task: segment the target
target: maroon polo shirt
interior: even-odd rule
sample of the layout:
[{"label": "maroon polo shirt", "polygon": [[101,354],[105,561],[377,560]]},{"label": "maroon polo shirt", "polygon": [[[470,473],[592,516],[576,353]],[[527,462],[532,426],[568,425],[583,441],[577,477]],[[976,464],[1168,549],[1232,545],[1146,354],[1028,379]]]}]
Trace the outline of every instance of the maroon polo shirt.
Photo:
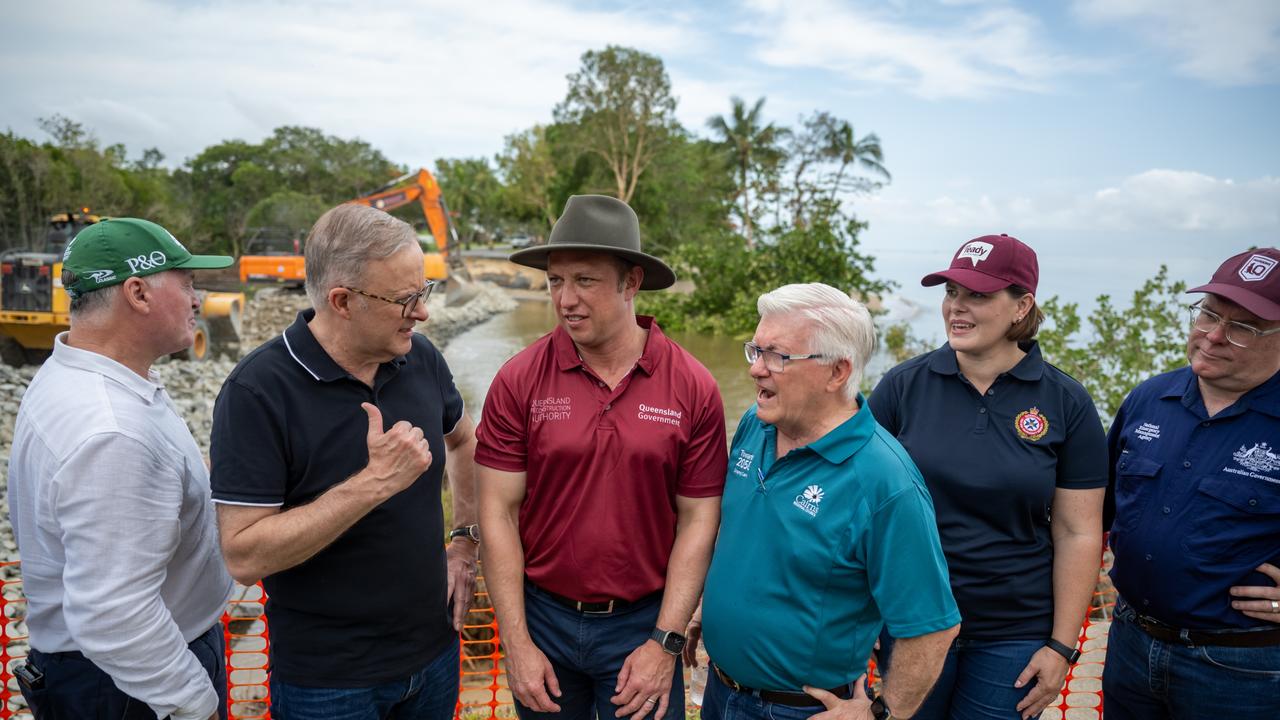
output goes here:
[{"label": "maroon polo shirt", "polygon": [[721,397],[711,373],[690,354],[664,335],[651,317],[638,316],[636,322],[650,332],[642,355],[631,372],[612,390],[585,364],[568,334],[559,326],[509,360],[500,370],[489,388],[477,437],[476,463],[502,471],[526,473],[526,494],[518,513],[526,576],[541,588],[582,601],[636,600],[663,588],[676,529],[676,497],[714,497],[722,494],[727,465],[726,434]]}]

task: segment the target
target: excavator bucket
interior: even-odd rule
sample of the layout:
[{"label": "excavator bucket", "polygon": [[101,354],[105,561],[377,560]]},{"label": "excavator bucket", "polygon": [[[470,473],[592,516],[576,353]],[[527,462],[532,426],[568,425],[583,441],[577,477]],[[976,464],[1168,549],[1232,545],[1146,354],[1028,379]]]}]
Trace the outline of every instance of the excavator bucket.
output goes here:
[{"label": "excavator bucket", "polygon": [[471,301],[479,292],[478,286],[468,279],[464,279],[460,274],[454,274],[448,280],[445,288],[446,292],[445,301],[446,307],[455,307],[463,305]]}]

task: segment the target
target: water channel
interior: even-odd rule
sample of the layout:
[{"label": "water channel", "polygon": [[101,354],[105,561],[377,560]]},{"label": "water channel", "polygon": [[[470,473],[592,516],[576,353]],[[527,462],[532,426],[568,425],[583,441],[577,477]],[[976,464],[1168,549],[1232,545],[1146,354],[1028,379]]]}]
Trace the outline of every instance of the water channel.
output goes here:
[{"label": "water channel", "polygon": [[[557,318],[547,300],[522,300],[514,311],[501,314],[457,336],[445,347],[444,354],[473,419],[479,420],[487,388],[499,369],[509,358],[554,327]],[[749,376],[741,341],[726,337],[673,331],[670,336],[708,368],[718,382],[724,403],[730,438],[741,415],[754,401],[755,387]]]}]

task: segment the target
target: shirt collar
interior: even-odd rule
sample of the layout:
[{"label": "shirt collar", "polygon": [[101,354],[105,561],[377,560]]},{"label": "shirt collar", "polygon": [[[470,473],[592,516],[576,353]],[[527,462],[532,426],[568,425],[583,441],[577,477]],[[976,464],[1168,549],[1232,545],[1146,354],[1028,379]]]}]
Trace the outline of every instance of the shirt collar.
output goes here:
[{"label": "shirt collar", "polygon": [[148,403],[154,402],[165,389],[155,368],[149,369],[147,378],[143,378],[116,360],[96,352],[71,346],[66,343],[69,332],[62,332],[56,336],[51,358],[61,365],[102,375],[113,380],[123,387],[133,392]]},{"label": "shirt collar", "polygon": [[863,396],[860,392],[857,397],[858,412],[822,437],[807,446],[807,447],[831,464],[840,464],[846,461],[866,444],[874,433],[877,426]]},{"label": "shirt collar", "polygon": [[[648,375],[652,375],[660,360],[666,345],[664,335],[653,317],[637,315],[635,319],[638,326],[647,330],[648,334],[642,354],[636,365]],[[583,366],[584,362],[571,338],[561,325],[557,324],[551,334],[551,341],[558,368],[562,371],[569,371]]]},{"label": "shirt collar", "polygon": [[[1280,371],[1261,384],[1247,392],[1228,408],[1216,415],[1215,419],[1233,416],[1251,410],[1259,412],[1275,417],[1280,417]],[[1180,372],[1172,374],[1160,394],[1161,399],[1178,399],[1184,407],[1198,414],[1205,414],[1203,399],[1201,395],[1197,377],[1188,365]]]},{"label": "shirt collar", "polygon": [[[1007,374],[1025,382],[1033,382],[1042,378],[1044,362],[1037,341],[1028,341],[1018,345],[1026,354]],[[955,352],[948,342],[933,353],[929,361],[929,369],[937,374],[948,375],[959,375],[959,370]]]},{"label": "shirt collar", "polygon": [[[309,323],[315,316],[315,310],[311,308],[299,312],[295,320],[282,334],[284,344],[291,357],[309,374],[318,381],[329,382],[348,377],[349,373],[334,361],[310,330]],[[397,368],[407,362],[406,356],[398,356],[389,363]]]}]

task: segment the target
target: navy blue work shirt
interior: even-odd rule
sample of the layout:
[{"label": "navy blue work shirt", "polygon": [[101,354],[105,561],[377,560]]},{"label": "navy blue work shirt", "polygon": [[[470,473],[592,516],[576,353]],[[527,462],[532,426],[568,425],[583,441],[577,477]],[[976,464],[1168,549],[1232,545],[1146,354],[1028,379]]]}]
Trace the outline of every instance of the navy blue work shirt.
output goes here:
[{"label": "navy blue work shirt", "polygon": [[1265,561],[1280,566],[1280,372],[1211,418],[1207,414],[1195,373],[1188,367],[1151,378],[1137,387],[1125,400],[1108,435],[1115,509],[1109,541],[1115,556],[1111,577],[1118,591],[1139,612],[1176,627],[1197,630],[1240,629],[1272,625],[1232,609],[1229,588],[1235,585],[1274,586],[1274,581],[1254,569]]},{"label": "navy blue work shirt", "polygon": [[307,326],[315,310],[306,310],[281,334],[243,358],[225,381],[215,405],[211,438],[212,496],[216,503],[290,509],[307,503],[364,468],[368,462],[366,401],[380,408],[386,430],[402,419],[422,429],[434,459],[430,467],[410,486],[373,509],[327,547],[299,565],[263,578],[271,636],[271,669],[283,682],[312,687],[366,687],[411,675],[458,640],[448,613],[441,484],[445,461],[444,438],[463,417],[463,403],[443,356],[423,335],[414,334],[409,354],[379,365],[372,388],[345,371],[325,351]]},{"label": "navy blue work shirt", "polygon": [[981,394],[960,372],[954,350],[948,344],[896,366],[880,381],[868,403],[877,421],[900,441],[922,472],[932,498],[955,598],[962,614],[961,637],[979,639],[1043,639],[1051,636],[1053,621],[1053,546],[1050,528],[1051,510],[1056,488],[1089,489],[1105,487],[1107,480],[1105,435],[1095,407],[1085,388],[1067,374],[1043,360],[1037,342],[1022,344],[1026,356]]}]

